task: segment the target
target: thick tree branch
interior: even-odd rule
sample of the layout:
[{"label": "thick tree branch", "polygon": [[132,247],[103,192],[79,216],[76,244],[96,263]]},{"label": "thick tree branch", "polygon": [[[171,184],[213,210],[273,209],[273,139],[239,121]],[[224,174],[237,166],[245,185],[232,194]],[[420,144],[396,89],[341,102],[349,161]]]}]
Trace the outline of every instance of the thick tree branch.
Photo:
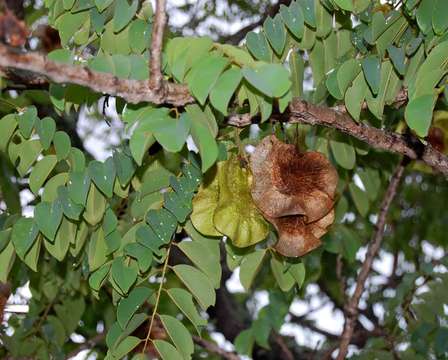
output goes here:
[{"label": "thick tree branch", "polygon": [[166,24],[166,0],[156,0],[156,7],[154,23],[152,35],[151,45],[150,72],[149,87],[161,93],[162,97],[164,92],[163,83],[163,78],[161,70],[162,56],[162,52],[163,38],[164,28]]},{"label": "thick tree branch", "polygon": [[364,287],[375,257],[379,250],[384,236],[384,232],[387,214],[391,204],[397,192],[397,189],[403,174],[405,165],[408,159],[404,158],[396,169],[391,179],[382,202],[376,226],[376,229],[369,244],[366,257],[363,263],[356,282],[356,287],[354,293],[347,304],[345,310],[346,316],[344,328],[341,339],[337,360],[344,360],[348,351],[348,347],[351,342],[359,311],[358,307],[360,299],[364,290]]},{"label": "thick tree branch", "polygon": [[0,67],[8,69],[22,70],[41,75],[53,82],[58,83],[69,83],[81,85],[89,88],[96,92],[121,97],[130,103],[149,102],[157,104],[166,103],[172,104],[178,106],[193,102],[193,99],[189,93],[187,87],[183,85],[167,82],[163,82],[164,91],[162,95],[156,90],[149,88],[146,81],[119,79],[112,74],[93,71],[86,67],[69,65],[48,60],[45,56],[34,52],[28,52],[24,53],[8,47],[4,45],[0,45]]},{"label": "thick tree branch", "polygon": [[193,336],[193,342],[200,346],[206,350],[210,353],[220,356],[222,359],[231,360],[238,360],[241,358],[235,353],[226,351],[214,343],[206,340],[198,336]]}]

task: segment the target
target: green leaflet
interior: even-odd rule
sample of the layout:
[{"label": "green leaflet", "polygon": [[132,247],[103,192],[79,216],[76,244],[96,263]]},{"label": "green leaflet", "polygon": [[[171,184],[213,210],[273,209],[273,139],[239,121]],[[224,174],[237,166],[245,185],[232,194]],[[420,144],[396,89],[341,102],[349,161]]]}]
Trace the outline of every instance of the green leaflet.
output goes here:
[{"label": "green leaflet", "polygon": [[115,181],[116,171],[113,160],[110,156],[105,162],[102,162],[94,160],[89,163],[88,172],[89,176],[98,188],[104,194],[109,198],[111,198],[113,194],[114,183]]},{"label": "green leaflet", "polygon": [[223,57],[214,55],[210,55],[205,57],[192,67],[191,71],[187,76],[187,80],[189,88],[193,95],[199,102],[203,106],[207,98],[218,78],[228,64],[228,60]]},{"label": "green leaflet", "polygon": [[41,233],[47,238],[51,241],[53,241],[59,226],[62,220],[63,214],[62,206],[60,201],[55,201],[51,203],[45,202],[41,202],[37,204],[34,210],[34,219]]},{"label": "green leaflet", "polygon": [[17,254],[23,259],[27,253],[33,245],[35,241],[39,231],[37,226],[33,219],[29,218],[20,218],[14,225],[12,230],[10,243],[14,245],[14,248]]},{"label": "green leaflet", "polygon": [[223,114],[226,115],[228,114],[227,110],[230,100],[237,88],[241,81],[242,77],[241,70],[237,68],[230,68],[221,74],[216,83],[213,87],[210,93],[210,101],[213,106]]},{"label": "green leaflet", "polygon": [[[138,309],[144,302],[148,300],[153,293],[152,289],[145,287],[135,287],[129,294],[127,298],[121,299],[118,305],[117,310],[117,320],[120,325],[122,329],[125,329],[132,317]],[[113,270],[113,264],[112,266],[112,272]]]},{"label": "green leaflet", "polygon": [[0,281],[4,283],[6,283],[8,279],[8,275],[11,268],[14,262],[15,258],[14,246],[11,240],[6,247],[1,251],[0,252]]},{"label": "green leaflet", "polygon": [[55,148],[58,161],[62,160],[67,158],[69,154],[71,146],[71,144],[69,136],[65,132],[61,131],[57,131],[55,132],[53,141]]},{"label": "green leaflet", "polygon": [[215,292],[212,285],[206,275],[199,270],[189,265],[181,264],[173,267],[173,270],[178,277],[184,284],[196,299],[201,307],[205,311],[209,307],[215,304],[216,297]]},{"label": "green leaflet", "polygon": [[355,120],[359,120],[362,106],[363,103],[368,90],[368,86],[365,80],[364,75],[361,71],[354,80],[351,86],[347,90],[345,94],[345,105],[349,113]]},{"label": "green leaflet", "polygon": [[272,256],[270,264],[271,266],[271,270],[280,288],[283,292],[287,292],[293,287],[295,283],[295,279],[287,269],[281,260],[276,256]]},{"label": "green leaflet", "polygon": [[16,114],[9,114],[5,116],[0,120],[0,150],[1,152],[5,152],[10,139],[18,125],[17,116]]},{"label": "green leaflet", "polygon": [[196,145],[198,146],[201,157],[202,167],[203,172],[207,171],[215,162],[218,156],[218,147],[215,140],[217,133],[217,125],[216,120],[213,116],[210,111],[203,112],[199,106],[195,104],[196,105],[188,105],[185,109],[187,114],[190,118],[191,126],[191,134]]},{"label": "green leaflet", "polygon": [[290,55],[289,63],[291,75],[291,80],[292,84],[291,87],[292,97],[302,97],[303,93],[304,68],[304,62],[301,54],[299,50],[293,50]]},{"label": "green leaflet", "polygon": [[284,28],[282,19],[279,13],[274,18],[268,17],[265,21],[263,25],[263,29],[270,44],[278,56],[282,56],[283,51],[286,43],[286,32]]},{"label": "green leaflet", "polygon": [[427,94],[416,98],[410,101],[406,107],[405,113],[405,117],[406,121],[410,128],[414,130],[418,136],[425,137],[428,133],[432,120],[433,112],[437,96],[433,94]]},{"label": "green leaflet", "polygon": [[44,157],[44,158],[37,162],[32,171],[29,178],[29,185],[32,192],[37,195],[38,190],[41,188],[47,179],[57,162],[57,159],[55,155],[48,155]]},{"label": "green leaflet", "polygon": [[335,139],[330,139],[330,146],[334,157],[337,163],[342,167],[346,169],[353,169],[356,163],[356,154],[354,148],[345,138],[338,134]]},{"label": "green leaflet", "polygon": [[63,261],[68,251],[70,244],[75,241],[77,228],[77,224],[69,219],[63,218],[61,224],[55,237],[54,241],[50,241],[45,237],[44,242],[45,247],[49,253],[59,261]]},{"label": "green leaflet", "polygon": [[184,359],[190,359],[194,351],[194,346],[192,338],[190,333],[184,325],[177,319],[171,316],[167,315],[159,315],[161,321],[164,327],[167,332],[170,339],[176,347],[177,351],[181,354]]},{"label": "green leaflet", "polygon": [[36,124],[35,125],[37,134],[39,135],[39,139],[41,143],[43,149],[46,150],[49,148],[53,140],[54,135],[56,131],[56,125],[55,121],[51,118],[50,117],[46,117],[41,120],[36,120]]},{"label": "green leaflet", "polygon": [[381,63],[378,57],[372,55],[365,58],[361,62],[365,78],[373,94],[375,95],[379,92],[381,77]]},{"label": "green leaflet", "polygon": [[31,106],[26,109],[25,112],[18,115],[18,124],[19,130],[23,137],[27,139],[29,138],[32,132],[35,122],[38,120],[37,115],[37,110],[35,106]]},{"label": "green leaflet", "polygon": [[94,271],[104,264],[107,260],[107,245],[104,236],[104,232],[100,226],[96,231],[94,231],[91,237],[89,244],[88,253],[88,259],[89,269],[92,273]]},{"label": "green leaflet", "polygon": [[85,210],[83,214],[84,219],[91,225],[93,226],[99,223],[102,218],[106,208],[106,199],[93,183],[92,185],[91,183],[85,206]]},{"label": "green leaflet", "polygon": [[368,213],[369,209],[369,201],[366,193],[356,185],[354,183],[350,183],[349,188],[350,194],[354,202],[357,209],[361,215],[361,216],[365,217]]},{"label": "green leaflet", "polygon": [[266,249],[260,249],[248,254],[248,255],[243,257],[240,269],[240,279],[241,283],[247,292],[249,290],[253,282],[255,277],[260,269],[266,254]]},{"label": "green leaflet", "polygon": [[268,41],[265,36],[263,32],[256,33],[252,31],[246,35],[246,45],[248,49],[254,57],[258,60],[266,62],[271,62],[272,57],[272,53]]},{"label": "green leaflet", "polygon": [[295,37],[299,39],[303,36],[304,28],[304,16],[302,10],[297,2],[292,2],[290,6],[288,7],[282,4],[280,6],[280,14],[282,19],[286,26],[289,30]]},{"label": "green leaflet", "polygon": [[174,346],[167,342],[162,340],[154,340],[153,343],[155,348],[159,354],[161,359],[164,360],[181,360],[185,359],[182,356]]},{"label": "green leaflet", "polygon": [[264,94],[270,97],[280,97],[288,91],[291,85],[288,72],[281,64],[269,64],[258,62],[254,68],[243,68],[242,71],[244,77],[251,85]]},{"label": "green leaflet", "polygon": [[114,31],[117,32],[121,31],[132,19],[136,13],[137,9],[139,5],[139,0],[133,0],[130,6],[127,0],[115,0],[115,8],[113,20],[114,26]]}]

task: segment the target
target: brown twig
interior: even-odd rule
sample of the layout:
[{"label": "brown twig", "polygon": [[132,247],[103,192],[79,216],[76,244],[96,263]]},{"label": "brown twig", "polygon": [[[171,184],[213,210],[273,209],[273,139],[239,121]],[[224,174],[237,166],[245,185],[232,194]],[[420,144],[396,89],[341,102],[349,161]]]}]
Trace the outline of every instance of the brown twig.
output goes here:
[{"label": "brown twig", "polygon": [[[404,155],[413,160],[420,160],[448,177],[448,157],[439,152],[429,144],[425,145],[412,135],[404,135],[377,128],[372,127],[366,124],[356,122],[345,111],[341,111],[340,107],[333,108],[315,105],[295,97],[292,101],[289,107],[289,113],[286,118],[283,116],[278,120],[293,123],[302,123],[312,125],[318,125],[333,128],[365,142],[375,148],[392,152]],[[228,124],[236,126],[246,126],[250,124],[252,120],[248,114],[234,115],[229,117]],[[399,92],[398,102],[403,102],[403,92]]]},{"label": "brown twig", "polygon": [[348,351],[348,347],[351,341],[358,316],[358,309],[359,301],[362,295],[366,281],[372,266],[373,261],[381,246],[383,240],[387,214],[391,204],[397,192],[398,186],[402,177],[407,160],[405,157],[401,162],[396,169],[391,179],[382,202],[375,231],[369,244],[366,257],[363,263],[356,282],[356,287],[354,293],[345,308],[345,322],[338,353],[337,360],[344,360]]},{"label": "brown twig", "polygon": [[150,71],[149,88],[161,93],[161,97],[165,96],[164,95],[163,78],[161,70],[162,58],[162,50],[164,29],[166,24],[166,0],[157,0],[154,21],[151,44]]},{"label": "brown twig", "polygon": [[239,360],[240,358],[237,354],[233,352],[229,352],[219,347],[219,346],[212,342],[206,340],[198,336],[193,336],[193,342],[200,346],[209,352],[213,354],[215,354],[219,356],[223,359],[232,360]]},{"label": "brown twig", "polygon": [[35,52],[23,52],[0,44],[0,67],[25,71],[45,76],[49,80],[56,83],[71,83],[87,87],[96,92],[121,97],[129,103],[149,102],[157,104],[166,103],[178,106],[193,102],[194,101],[186,86],[165,81],[163,81],[163,85],[164,91],[162,95],[157,91],[153,89],[148,89],[148,85],[146,81],[119,79],[112,74],[93,71],[85,67],[54,62],[49,60],[44,56]]}]

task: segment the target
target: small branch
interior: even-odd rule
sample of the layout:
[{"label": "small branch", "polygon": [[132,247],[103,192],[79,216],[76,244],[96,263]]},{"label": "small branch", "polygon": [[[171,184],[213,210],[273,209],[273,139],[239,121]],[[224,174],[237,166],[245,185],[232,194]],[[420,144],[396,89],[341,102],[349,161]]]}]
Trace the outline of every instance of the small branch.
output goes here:
[{"label": "small branch", "polygon": [[177,106],[185,105],[194,101],[188,91],[187,87],[183,85],[164,81],[163,84],[164,91],[162,95],[157,91],[153,89],[148,89],[148,85],[146,81],[119,79],[112,74],[93,71],[88,68],[77,65],[69,65],[48,60],[46,57],[36,52],[23,52],[0,44],[0,67],[8,69],[6,70],[16,69],[41,75],[53,82],[58,83],[70,83],[80,85],[91,89],[96,92],[121,97],[129,103],[149,102],[157,104],[167,103]]},{"label": "small branch", "polygon": [[219,356],[223,359],[230,360],[239,360],[240,358],[237,354],[233,352],[229,352],[219,347],[219,346],[212,342],[206,340],[198,336],[193,336],[193,342],[200,346],[206,350],[210,353],[215,354]]},{"label": "small branch", "polygon": [[379,250],[384,236],[384,232],[386,221],[386,217],[391,204],[397,192],[397,189],[403,174],[405,165],[408,159],[404,158],[396,169],[391,179],[385,195],[382,202],[375,231],[369,244],[366,256],[356,282],[356,288],[346,307],[346,318],[343,332],[341,338],[337,360],[344,360],[348,351],[348,347],[352,338],[359,311],[358,307],[360,299],[364,290],[364,286],[372,266],[373,261]]},{"label": "small branch", "polygon": [[279,349],[279,354],[277,355],[279,359],[286,360],[294,360],[294,356],[290,350],[285,342],[284,338],[280,335],[276,333],[274,333],[273,338],[273,340],[277,345]]},{"label": "small branch", "polygon": [[105,336],[105,334],[104,333],[100,333],[93,337],[92,339],[88,340],[80,345],[80,346],[68,354],[65,358],[67,360],[71,359],[77,355],[82,351],[84,350],[91,349],[104,340]]},{"label": "small branch", "polygon": [[159,92],[160,91],[163,95],[163,78],[161,70],[162,59],[162,55],[163,36],[164,30],[166,23],[166,0],[156,0],[156,6],[155,17],[152,35],[151,49],[150,64],[150,71],[149,88]]}]

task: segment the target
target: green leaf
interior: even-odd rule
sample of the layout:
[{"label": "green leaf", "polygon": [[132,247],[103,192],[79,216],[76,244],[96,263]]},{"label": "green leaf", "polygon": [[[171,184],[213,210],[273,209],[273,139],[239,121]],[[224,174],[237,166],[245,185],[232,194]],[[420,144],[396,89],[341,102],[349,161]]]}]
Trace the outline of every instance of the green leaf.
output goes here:
[{"label": "green leaf", "polygon": [[280,56],[282,55],[286,42],[286,33],[281,16],[278,13],[274,18],[268,17],[265,21],[263,25],[263,29],[269,42],[276,53]]},{"label": "green leaf", "polygon": [[51,145],[56,129],[56,125],[55,121],[51,118],[50,117],[46,117],[41,120],[37,120],[36,123],[36,129],[37,133],[39,136],[40,142],[44,150],[48,150]]},{"label": "green leaf", "polygon": [[153,294],[153,290],[147,287],[137,287],[132,290],[129,294],[127,298],[121,299],[118,305],[117,310],[117,320],[123,330],[126,328],[130,320],[135,313],[142,304],[149,299],[149,297]]},{"label": "green leaf", "polygon": [[130,6],[127,0],[115,0],[115,9],[113,19],[114,27],[114,31],[117,32],[121,31],[132,19],[136,13],[139,4],[139,0],[133,0]]},{"label": "green leaf", "polygon": [[335,139],[330,139],[330,146],[334,157],[337,163],[342,167],[346,169],[353,169],[356,163],[356,154],[353,146],[349,143],[343,137],[338,135]]},{"label": "green leaf", "polygon": [[347,90],[345,94],[345,105],[349,113],[355,120],[359,120],[362,107],[366,94],[368,90],[368,86],[365,80],[363,73],[361,71],[357,76],[350,87]]},{"label": "green leaf", "polygon": [[24,258],[27,253],[33,245],[36,239],[39,230],[35,222],[30,218],[20,218],[14,225],[12,230],[11,237],[11,242],[14,246],[15,250],[20,257]]},{"label": "green leaf", "polygon": [[215,240],[205,240],[205,239],[201,241],[197,240],[189,241],[183,241],[177,244],[178,246],[194,265],[198,267],[208,278],[215,288],[219,288],[220,284],[221,276],[221,272],[219,258],[217,262],[215,258],[210,256],[210,252],[208,247],[202,241],[211,241],[213,244],[218,242]]},{"label": "green leaf", "polygon": [[94,160],[89,163],[88,172],[90,177],[95,184],[107,197],[111,198],[113,194],[113,189],[115,180],[116,172],[113,159],[110,157],[104,162]]},{"label": "green leaf", "polygon": [[99,223],[103,217],[105,211],[106,205],[106,199],[93,183],[92,185],[91,183],[85,206],[85,210],[83,214],[84,219],[91,225],[93,226]]},{"label": "green leaf", "polygon": [[240,266],[240,279],[241,283],[248,292],[253,282],[255,277],[259,271],[262,265],[264,258],[266,254],[266,249],[260,249],[253,252],[244,257]]},{"label": "green leaf", "polygon": [[167,290],[167,293],[171,299],[182,312],[191,322],[195,328],[198,334],[200,335],[200,327],[206,326],[206,321],[199,314],[193,301],[192,296],[189,292],[183,289],[179,288],[171,288]]},{"label": "green leaf", "polygon": [[246,45],[248,49],[254,57],[258,60],[266,62],[271,62],[272,55],[268,41],[265,36],[263,32],[256,33],[252,31],[246,35]]},{"label": "green leaf", "polygon": [[45,185],[44,190],[44,191],[41,197],[42,201],[48,202],[52,202],[56,200],[58,195],[57,190],[60,186],[65,185],[68,179],[68,174],[66,173],[61,173],[56,175],[49,179]]},{"label": "green leaf", "polygon": [[208,307],[214,305],[216,299],[214,290],[212,285],[207,277],[202,272],[195,268],[189,265],[180,264],[173,267],[174,272],[194,296],[203,310],[205,311]]},{"label": "green leaf", "polygon": [[8,279],[8,276],[9,272],[13,265],[15,259],[14,246],[12,242],[12,241],[8,243],[8,245],[1,251],[0,252],[0,282],[6,283]]},{"label": "green leaf", "polygon": [[57,162],[57,159],[55,155],[48,155],[37,162],[32,171],[29,178],[29,185],[32,192],[36,195],[47,179],[51,172],[54,168]]},{"label": "green leaf", "polygon": [[269,97],[281,97],[290,89],[291,85],[288,72],[281,64],[272,64],[258,63],[254,69],[250,68],[243,68],[242,72],[245,79],[258,90]]},{"label": "green leaf", "polygon": [[152,25],[141,19],[136,19],[131,23],[129,31],[129,36],[131,40],[130,46],[133,52],[138,53],[142,53],[150,44],[152,29]]},{"label": "green leaf", "polygon": [[34,210],[34,218],[39,229],[42,234],[51,241],[54,240],[57,231],[62,219],[63,213],[61,204],[59,201],[55,201],[51,203],[45,202],[41,202],[37,204]]},{"label": "green leaf", "polygon": [[176,348],[182,355],[184,359],[190,359],[194,351],[194,346],[192,338],[190,333],[184,325],[180,321],[173,317],[168,315],[158,315],[164,327],[167,332],[170,339],[172,341]]},{"label": "green leaf", "polygon": [[77,257],[83,248],[84,245],[86,241],[89,234],[89,229],[87,223],[83,221],[82,220],[79,224],[74,242],[70,244],[69,250],[71,254],[73,257]]},{"label": "green leaf", "polygon": [[61,204],[63,211],[64,215],[68,218],[74,220],[79,220],[80,215],[84,208],[84,206],[75,203],[70,199],[67,188],[62,186],[58,188],[58,197],[57,202],[58,200]]},{"label": "green leaf", "polygon": [[227,66],[228,64],[228,60],[222,56],[210,55],[200,60],[197,64],[194,65],[187,76],[188,85],[191,92],[201,105],[204,105],[207,98],[210,92],[220,75]]},{"label": "green leaf", "polygon": [[432,120],[433,112],[437,96],[432,94],[426,94],[428,95],[423,95],[412,100],[407,104],[405,112],[405,116],[406,122],[411,129],[415,131],[418,136],[423,137],[427,136]]},{"label": "green leaf", "polygon": [[140,272],[144,273],[144,272],[148,271],[152,264],[153,258],[153,254],[151,250],[144,246],[138,243],[130,243],[125,246],[124,251],[127,256],[130,256],[137,260]]},{"label": "green leaf", "polygon": [[433,11],[438,0],[424,0],[426,1],[421,1],[419,6],[416,12],[416,17],[418,25],[423,33],[427,34],[431,31],[432,27],[432,23]]},{"label": "green leaf", "polygon": [[127,186],[132,178],[134,174],[136,169],[136,165],[131,155],[128,154],[129,150],[125,151],[114,151],[113,155],[113,159],[116,171],[116,174],[121,185],[123,186]]},{"label": "green leaf", "polygon": [[272,272],[281,290],[285,292],[289,291],[294,285],[296,281],[294,277],[289,273],[283,263],[276,256],[272,256],[270,264]]},{"label": "green leaf", "polygon": [[316,16],[315,11],[314,0],[299,0],[298,2],[302,9],[305,23],[309,25],[310,27],[315,28],[316,28]]},{"label": "green leaf", "polygon": [[218,156],[218,147],[215,140],[217,133],[217,128],[216,119],[207,112],[203,112],[198,105],[188,105],[185,109],[190,118],[191,126],[191,134],[196,145],[198,146],[201,157],[202,167],[203,172],[207,171],[215,162]]},{"label": "green leaf", "polygon": [[6,247],[9,244],[11,235],[12,228],[6,228],[8,229],[1,230],[0,233],[0,252],[2,252]]},{"label": "green leaf", "polygon": [[314,1],[315,6],[316,26],[316,34],[318,37],[325,38],[330,32],[332,28],[333,22],[333,17],[331,13],[322,5],[320,1]]},{"label": "green leaf", "polygon": [[353,82],[356,77],[360,73],[361,69],[360,65],[358,61],[354,59],[349,59],[341,65],[337,73],[337,81],[340,92],[344,96],[348,88]]},{"label": "green leaf", "polygon": [[448,24],[446,20],[446,15],[448,11],[448,2],[443,0],[435,0],[434,6],[432,14],[432,23],[434,31],[436,34],[441,35],[448,29]]},{"label": "green leaf", "polygon": [[354,183],[350,183],[349,186],[349,191],[357,209],[361,215],[361,216],[365,217],[368,213],[369,209],[369,202],[367,194],[361,189],[356,185]]},{"label": "green leaf", "polygon": [[305,279],[306,269],[305,271],[305,266],[303,262],[298,262],[300,263],[291,264],[288,269],[288,271],[294,278],[299,288],[303,285]]},{"label": "green leaf", "polygon": [[292,2],[290,6],[288,7],[282,4],[280,6],[280,13],[283,21],[287,27],[294,36],[299,39],[303,36],[304,28],[304,16],[300,7],[297,2]]},{"label": "green leaf", "polygon": [[18,115],[18,124],[19,130],[23,137],[27,139],[29,138],[32,132],[35,122],[38,120],[37,115],[37,110],[35,106],[29,106],[25,111],[25,112]]},{"label": "green leaf", "polygon": [[161,359],[164,360],[183,360],[182,356],[174,346],[167,342],[162,340],[154,340],[153,343],[155,348],[159,354]]},{"label": "green leaf", "polygon": [[237,68],[230,68],[221,74],[212,89],[210,93],[210,101],[213,106],[223,114],[227,116],[228,112],[227,109],[230,101],[233,95],[241,81],[242,77],[241,70]]},{"label": "green leaf", "polygon": [[361,179],[367,194],[370,200],[373,201],[378,197],[378,193],[380,189],[381,185],[381,181],[380,176],[378,171],[370,168],[365,168],[358,171],[358,174]]},{"label": "green leaf", "polygon": [[71,242],[75,242],[77,228],[76,223],[65,218],[63,218],[61,224],[55,237],[53,242],[45,238],[44,241],[45,247],[49,253],[59,261],[63,261],[68,250]]},{"label": "green leaf", "polygon": [[14,131],[18,125],[17,116],[16,114],[9,114],[0,119],[0,135],[1,139],[0,144],[0,150],[1,152],[5,152],[10,139],[14,132]]},{"label": "green leaf", "polygon": [[145,117],[140,121],[139,131],[145,131],[153,133],[157,141],[169,152],[179,152],[184,145],[188,136],[191,125],[191,119],[183,113],[178,119],[171,118],[168,114],[167,109],[155,109],[149,113],[147,117]]},{"label": "green leaf", "polygon": [[70,170],[73,172],[83,172],[85,169],[85,165],[86,161],[84,153],[80,150],[78,148],[72,147],[70,153],[68,160],[70,164]]},{"label": "green leaf", "polygon": [[163,243],[168,244],[177,228],[177,220],[167,209],[161,208],[162,209],[154,210],[152,209],[148,211],[146,218],[147,223],[151,226],[154,231]]},{"label": "green leaf", "polygon": [[88,249],[88,258],[89,270],[92,272],[99,268],[106,263],[107,259],[107,245],[105,241],[104,233],[101,227],[100,227],[95,230],[91,236]]},{"label": "green leaf", "polygon": [[68,194],[71,200],[75,203],[83,206],[86,204],[87,198],[89,192],[91,181],[90,177],[87,172],[72,172],[69,176],[68,185],[67,183]]},{"label": "green leaf", "polygon": [[89,285],[93,290],[98,291],[100,290],[106,279],[110,269],[111,265],[110,263],[106,264],[105,264],[98,269],[89,276]]},{"label": "green leaf", "polygon": [[140,131],[137,127],[134,131],[130,139],[129,145],[130,147],[131,153],[133,157],[137,164],[141,166],[144,157],[150,147],[154,144],[155,140],[154,136],[148,132],[144,131]]},{"label": "green leaf", "polygon": [[101,12],[111,5],[113,1],[114,0],[95,0],[95,4],[100,13]]},{"label": "green leaf", "polygon": [[88,19],[89,12],[85,11],[74,13],[66,12],[59,17],[55,22],[55,26],[59,31],[60,36],[62,45],[66,46],[75,34]]},{"label": "green leaf", "polygon": [[29,169],[37,159],[42,149],[39,140],[29,140],[24,142],[19,145],[19,155],[20,161],[17,167],[18,174],[23,177]]},{"label": "green leaf", "polygon": [[239,354],[251,356],[253,351],[254,342],[255,342],[253,334],[253,330],[254,329],[251,328],[241,331],[235,339],[234,342],[235,349]]},{"label": "green leaf", "polygon": [[113,355],[115,359],[122,359],[130,352],[141,343],[142,340],[136,337],[132,336],[128,336],[112,349],[112,355]]},{"label": "green leaf", "polygon": [[365,78],[373,94],[376,95],[379,90],[381,78],[381,64],[380,59],[376,56],[372,55],[365,58],[361,62]]},{"label": "green leaf", "polygon": [[53,143],[54,143],[56,154],[58,161],[62,160],[67,158],[70,152],[71,144],[69,136],[65,132],[61,131],[57,131],[54,135]]},{"label": "green leaf", "polygon": [[119,257],[114,260],[112,264],[111,273],[114,280],[121,290],[123,294],[127,294],[131,287],[135,282],[137,278],[138,273],[137,269],[133,266],[126,266],[124,257]]},{"label": "green leaf", "polygon": [[395,69],[397,70],[400,75],[404,75],[406,72],[406,61],[405,52],[403,48],[399,48],[392,45],[390,45],[387,49],[390,58],[393,64]]},{"label": "green leaf", "polygon": [[[342,9],[348,11],[354,11],[354,7],[353,0],[334,0],[335,3]],[[356,3],[356,0],[355,1]]]}]

